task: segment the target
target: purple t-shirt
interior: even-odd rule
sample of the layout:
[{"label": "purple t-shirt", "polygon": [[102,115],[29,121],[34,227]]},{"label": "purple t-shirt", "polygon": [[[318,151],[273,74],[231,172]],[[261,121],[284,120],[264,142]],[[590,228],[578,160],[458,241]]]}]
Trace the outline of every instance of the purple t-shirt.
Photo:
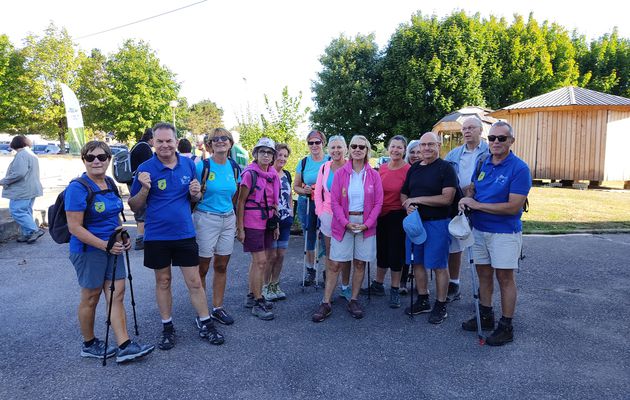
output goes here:
[{"label": "purple t-shirt", "polygon": [[[251,191],[245,203],[245,208],[243,218],[243,223],[245,228],[256,229],[266,229],[266,223],[267,219],[262,218],[265,205],[264,199],[260,205],[254,201],[255,193]],[[257,190],[255,191],[264,190],[267,197],[267,203],[270,208],[277,204],[277,199],[273,199],[273,185],[265,179],[259,176],[258,175],[256,183]],[[248,190],[252,185],[252,173],[245,171],[241,176],[241,190]],[[273,215],[273,210],[267,210],[267,216],[270,217]],[[258,209],[253,209],[254,207],[258,207]]]}]

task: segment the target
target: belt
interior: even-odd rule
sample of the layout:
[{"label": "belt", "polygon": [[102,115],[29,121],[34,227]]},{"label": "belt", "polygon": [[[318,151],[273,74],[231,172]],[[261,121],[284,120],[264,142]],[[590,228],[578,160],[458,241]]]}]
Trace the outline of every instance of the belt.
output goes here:
[{"label": "belt", "polygon": [[215,213],[202,210],[198,209],[197,209],[194,211],[204,213],[209,215],[221,217],[225,218],[234,215],[234,211],[231,211],[227,213]]},{"label": "belt", "polygon": [[361,211],[351,211],[350,210],[349,215],[356,216],[363,215],[363,212]]}]

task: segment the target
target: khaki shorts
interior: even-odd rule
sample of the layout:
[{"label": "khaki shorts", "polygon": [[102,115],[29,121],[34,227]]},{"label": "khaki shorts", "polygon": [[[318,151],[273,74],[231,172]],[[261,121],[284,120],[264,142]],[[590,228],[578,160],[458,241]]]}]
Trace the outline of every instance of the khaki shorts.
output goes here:
[{"label": "khaki shorts", "polygon": [[208,258],[212,258],[214,254],[221,255],[231,255],[233,251],[236,229],[236,218],[233,212],[225,214],[213,214],[197,210],[193,214],[193,218],[196,234],[196,238],[199,249],[199,257]]},{"label": "khaki shorts", "polygon": [[321,215],[319,215],[320,223],[320,231],[324,236],[331,237],[332,235],[331,222],[332,224],[332,214],[325,213],[321,213]]},{"label": "khaki shorts", "polygon": [[[356,234],[346,230],[343,237],[342,241],[337,241],[333,236],[331,239],[330,260],[338,262],[347,262],[355,259],[367,262],[373,261],[376,257],[376,234],[364,239],[364,232]],[[363,216],[357,216],[351,215],[349,219],[351,223],[363,223]]]},{"label": "khaki shorts", "polygon": [[512,233],[494,233],[484,232],[473,229],[473,233],[475,240],[473,247],[473,253],[474,263],[477,265],[483,264],[488,265],[495,269],[518,269],[518,265],[522,244],[522,232]]}]

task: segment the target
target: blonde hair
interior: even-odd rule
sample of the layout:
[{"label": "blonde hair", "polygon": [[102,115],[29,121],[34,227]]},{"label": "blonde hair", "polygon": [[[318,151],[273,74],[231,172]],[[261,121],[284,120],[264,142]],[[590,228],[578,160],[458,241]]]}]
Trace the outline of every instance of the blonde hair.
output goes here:
[{"label": "blonde hair", "polygon": [[352,146],[356,140],[363,140],[367,146],[367,150],[366,154],[365,159],[364,158],[365,163],[369,163],[369,161],[371,154],[371,145],[367,138],[365,136],[361,135],[355,135],[351,138],[350,142],[350,146]]}]

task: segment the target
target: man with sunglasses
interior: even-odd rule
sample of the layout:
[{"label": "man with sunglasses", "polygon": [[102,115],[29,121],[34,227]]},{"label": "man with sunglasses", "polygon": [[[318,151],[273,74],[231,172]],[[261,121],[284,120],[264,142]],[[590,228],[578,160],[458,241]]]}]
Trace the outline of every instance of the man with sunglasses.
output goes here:
[{"label": "man with sunglasses", "polygon": [[[487,156],[488,152],[488,144],[481,137],[482,129],[482,123],[480,119],[476,117],[469,117],[462,122],[462,133],[464,144],[452,150],[446,155],[445,160],[453,166],[458,177],[459,185],[464,193],[470,184],[473,173],[477,164],[481,157]],[[448,263],[449,275],[449,281],[447,299],[447,303],[461,298],[459,278],[463,248],[462,241],[451,236],[451,241],[449,247],[449,259]]]},{"label": "man with sunglasses", "polygon": [[[460,210],[470,209],[475,241],[473,248],[473,256],[479,278],[481,329],[494,331],[486,340],[487,345],[498,346],[503,345],[513,340],[512,318],[515,310],[517,291],[513,270],[517,269],[522,243],[522,227],[521,218],[523,207],[530,189],[532,180],[529,168],[525,162],[514,155],[510,149],[516,139],[512,127],[508,122],[500,121],[492,125],[488,138],[491,155],[481,163],[480,168],[473,173],[471,188],[468,193],[469,197],[462,198],[459,203]],[[502,316],[496,328],[492,308],[493,283],[495,274],[499,284]],[[477,331],[477,321],[474,317],[462,324],[464,330]]]}]

